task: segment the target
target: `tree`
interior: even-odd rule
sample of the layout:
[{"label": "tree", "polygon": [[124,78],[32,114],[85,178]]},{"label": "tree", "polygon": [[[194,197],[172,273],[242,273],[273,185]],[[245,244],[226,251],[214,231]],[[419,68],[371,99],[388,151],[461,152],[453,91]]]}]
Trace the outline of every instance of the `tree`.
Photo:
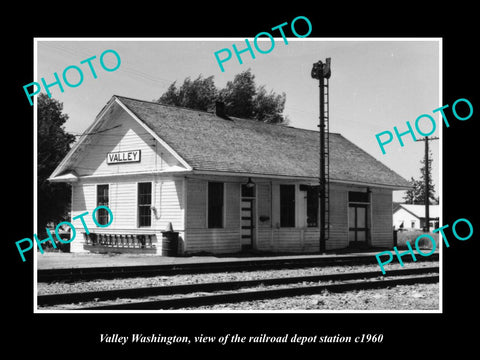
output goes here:
[{"label": "tree", "polygon": [[49,222],[59,222],[65,219],[67,214],[70,202],[70,189],[66,184],[60,183],[52,183],[47,180],[51,174],[70,149],[71,145],[75,139],[74,135],[66,133],[63,125],[68,120],[68,115],[62,113],[63,108],[63,104],[53,98],[49,98],[46,94],[41,93],[38,97],[38,125],[37,148],[37,173],[38,235],[42,234],[46,235],[45,230]]},{"label": "tree", "polygon": [[167,90],[156,102],[168,105],[180,106],[203,111],[211,111],[214,107],[215,101],[219,100],[224,102],[226,113],[230,116],[257,120],[272,123],[285,124],[288,120],[283,114],[286,98],[285,92],[279,95],[271,91],[268,93],[264,85],[257,87],[255,83],[255,77],[249,69],[239,74],[235,75],[233,81],[228,81],[226,85],[223,89],[216,89],[212,76],[203,79],[201,75],[192,82],[188,76],[184,81],[181,87],[177,89],[176,82],[172,83]]},{"label": "tree", "polygon": [[181,98],[183,102],[183,106],[194,109],[205,111],[209,110],[217,94],[217,90],[213,80],[213,76],[208,77],[203,79],[201,75],[191,83],[188,77],[185,84],[180,88],[180,92]]},{"label": "tree", "polygon": [[421,182],[422,181],[417,180],[412,177],[410,181],[412,186],[412,188],[408,189],[404,197],[404,202],[407,204],[424,204],[423,199],[423,186]]},{"label": "tree", "polygon": [[225,109],[228,115],[235,117],[245,118],[249,119],[254,118],[254,112],[255,104],[254,102],[256,94],[256,88],[254,78],[256,77],[248,70],[236,75],[235,76],[233,81],[228,81],[225,88],[219,91],[219,99],[225,103]]},{"label": "tree", "polygon": [[[425,204],[425,188],[426,170],[425,157],[420,161],[422,166],[420,170],[421,173],[420,180],[417,180],[412,177],[411,179],[411,183],[413,187],[407,191],[404,197],[405,203],[410,204]],[[429,177],[429,192],[428,196],[429,200],[429,204],[433,202],[438,203],[438,197],[435,197],[435,190],[431,174]],[[432,157],[429,151],[428,170],[430,175],[431,173]]]},{"label": "tree", "polygon": [[180,104],[179,91],[176,86],[176,81],[171,84],[167,90],[156,102],[161,103],[167,105],[181,106]]},{"label": "tree", "polygon": [[271,91],[268,95],[264,85],[257,88],[257,93],[254,100],[254,118],[260,121],[263,121],[269,123],[286,123],[286,119],[282,114],[286,100],[286,96],[285,92],[280,95],[276,94]]},{"label": "tree", "polygon": [[200,75],[193,81],[188,77],[185,79],[181,87],[177,89],[176,82],[172,83],[167,90],[157,101],[157,102],[168,105],[180,106],[203,111],[208,111],[214,102],[217,95],[217,91],[212,76],[205,78]]},{"label": "tree", "polygon": [[427,165],[428,167],[428,171],[429,175],[428,180],[428,185],[429,191],[428,195],[429,203],[431,203],[431,199],[432,200],[436,201],[435,195],[435,191],[433,182],[431,174],[432,174],[432,161],[433,163],[432,154],[430,150],[428,152],[428,164],[426,164],[426,160],[424,157],[421,161],[422,166],[421,171],[421,175],[422,191],[421,200],[424,204],[425,196],[425,191],[426,173]]}]

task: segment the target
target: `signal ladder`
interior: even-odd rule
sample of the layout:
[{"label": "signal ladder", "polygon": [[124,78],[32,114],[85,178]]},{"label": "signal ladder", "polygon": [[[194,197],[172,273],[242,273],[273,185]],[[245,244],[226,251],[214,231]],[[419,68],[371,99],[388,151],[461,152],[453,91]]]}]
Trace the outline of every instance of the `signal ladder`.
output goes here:
[{"label": "signal ladder", "polygon": [[325,234],[325,240],[329,239],[330,220],[329,201],[329,144],[330,146],[329,137],[329,79],[324,77],[323,92],[323,102],[324,134],[324,152],[325,166],[324,170],[325,176],[325,186],[324,184],[325,192],[325,223],[320,225],[324,227]]}]

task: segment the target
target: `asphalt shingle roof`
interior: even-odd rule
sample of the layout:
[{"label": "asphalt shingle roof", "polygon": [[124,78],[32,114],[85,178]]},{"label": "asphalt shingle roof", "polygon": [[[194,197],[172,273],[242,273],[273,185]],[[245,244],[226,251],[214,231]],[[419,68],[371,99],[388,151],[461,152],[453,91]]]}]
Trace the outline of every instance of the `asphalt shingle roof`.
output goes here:
[{"label": "asphalt shingle roof", "polygon": [[[319,171],[319,133],[315,131],[263,123],[258,121],[236,118],[224,119],[212,113],[171,106],[119,96],[114,96],[119,100],[133,113],[181,156],[194,170],[215,171],[295,177],[306,177],[317,178]],[[342,181],[391,186],[405,189],[410,186],[405,179],[339,134],[330,132],[330,181]]]}]

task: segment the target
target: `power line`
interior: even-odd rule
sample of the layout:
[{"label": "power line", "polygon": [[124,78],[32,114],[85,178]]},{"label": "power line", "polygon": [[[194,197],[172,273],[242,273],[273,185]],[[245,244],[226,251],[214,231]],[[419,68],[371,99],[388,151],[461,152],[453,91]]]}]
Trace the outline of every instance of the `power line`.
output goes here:
[{"label": "power line", "polygon": [[[121,125],[117,125],[115,126],[107,129],[99,130],[94,132],[79,134],[73,134],[71,135],[78,136],[89,136],[94,135],[108,131],[116,128],[121,127]],[[108,134],[112,136],[119,134]]]},{"label": "power line", "polygon": [[[44,46],[48,48],[53,49],[64,54],[65,54],[69,55],[78,59],[79,55],[82,57],[89,57],[93,55],[89,54],[88,54],[82,51],[78,50],[78,48],[74,50],[65,46],[62,46],[55,42],[47,42],[41,41],[37,43],[41,46]],[[80,61],[84,59],[82,59],[77,60]]]},{"label": "power line", "polygon": [[[136,69],[132,68],[127,65],[123,65],[120,70],[121,70],[128,76],[136,80],[147,80],[155,83],[162,84],[168,84],[172,83],[177,80],[168,79],[158,76],[143,72]],[[77,58],[79,62],[85,58],[91,57],[94,54],[87,54],[86,52],[76,49],[72,49],[54,42],[39,42],[38,44],[74,58]]]}]

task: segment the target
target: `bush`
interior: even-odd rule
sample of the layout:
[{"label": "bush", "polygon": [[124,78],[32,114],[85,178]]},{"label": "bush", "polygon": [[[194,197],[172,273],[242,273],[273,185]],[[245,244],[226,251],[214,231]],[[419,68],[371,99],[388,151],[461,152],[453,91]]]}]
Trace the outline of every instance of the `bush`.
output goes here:
[{"label": "bush", "polygon": [[[49,228],[49,230],[52,235],[52,237],[55,242],[56,247],[53,247],[52,241],[47,241],[41,244],[42,249],[46,252],[70,252],[70,243],[66,243],[59,241],[56,237],[54,228]],[[59,234],[63,240],[70,240],[71,236],[70,232],[59,230]],[[46,239],[48,236],[46,230],[42,233],[36,236],[41,240]],[[37,251],[40,251],[39,247],[37,245]]]},{"label": "bush", "polygon": [[[439,234],[430,232],[425,233],[421,230],[407,230],[403,231],[397,231],[397,249],[408,249],[406,242],[408,241],[413,249],[415,249],[415,244],[416,240],[420,235],[425,234],[429,235],[435,239],[436,247],[438,250],[439,242]],[[432,249],[432,242],[426,237],[422,237],[418,242],[418,247],[421,249]]]}]

